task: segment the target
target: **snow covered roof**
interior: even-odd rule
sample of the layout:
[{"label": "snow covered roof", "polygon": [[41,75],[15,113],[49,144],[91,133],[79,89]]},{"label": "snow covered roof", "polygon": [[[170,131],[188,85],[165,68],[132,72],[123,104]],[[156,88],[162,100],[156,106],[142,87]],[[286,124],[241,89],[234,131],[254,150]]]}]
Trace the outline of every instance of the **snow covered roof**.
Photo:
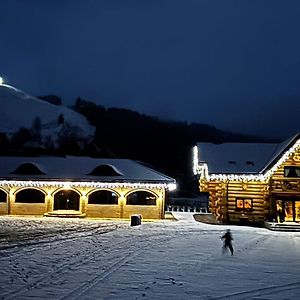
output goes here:
[{"label": "snow covered roof", "polygon": [[86,157],[50,157],[46,156],[38,157],[3,157],[0,157],[0,178],[3,180],[53,180],[82,181],[99,182],[127,182],[158,183],[176,183],[174,179],[132,160],[124,159],[102,159]]},{"label": "snow covered roof", "polygon": [[206,143],[197,143],[198,153],[198,158],[199,164],[207,162],[209,174],[253,174],[262,173],[274,165],[283,153],[299,138],[300,134],[296,135],[282,143],[227,143],[220,144]]}]

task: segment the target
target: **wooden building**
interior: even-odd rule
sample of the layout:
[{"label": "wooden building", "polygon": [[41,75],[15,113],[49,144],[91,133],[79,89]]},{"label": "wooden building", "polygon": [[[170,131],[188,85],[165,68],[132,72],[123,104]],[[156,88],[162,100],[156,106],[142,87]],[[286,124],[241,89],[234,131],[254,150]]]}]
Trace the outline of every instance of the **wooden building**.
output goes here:
[{"label": "wooden building", "polygon": [[299,134],[280,144],[260,143],[227,143],[221,144],[203,143],[199,143],[194,148],[194,161],[193,168],[194,174],[198,176],[200,192],[209,192],[209,206],[211,211],[220,223],[261,223],[265,221],[278,222],[300,222],[300,134]]},{"label": "wooden building", "polygon": [[164,219],[165,192],[176,187],[175,179],[171,178],[132,160],[122,159],[98,159],[85,157],[0,157],[0,215],[33,215],[72,216],[108,218],[129,218],[134,214],[139,214],[146,219]]}]

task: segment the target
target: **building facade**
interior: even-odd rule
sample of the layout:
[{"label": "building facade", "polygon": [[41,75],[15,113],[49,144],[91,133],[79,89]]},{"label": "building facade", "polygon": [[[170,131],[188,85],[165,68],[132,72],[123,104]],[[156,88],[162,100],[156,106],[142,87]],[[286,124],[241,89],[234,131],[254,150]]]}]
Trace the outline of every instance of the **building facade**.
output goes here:
[{"label": "building facade", "polygon": [[217,145],[209,143],[199,143],[194,148],[194,174],[198,176],[200,192],[209,192],[209,206],[211,211],[220,223],[261,223],[265,221],[276,222],[300,222],[300,136],[299,134],[280,144],[258,143],[226,143]]},{"label": "building facade", "polygon": [[0,173],[0,215],[41,215],[76,216],[102,218],[129,218],[134,214],[139,214],[145,219],[164,219],[165,198],[166,190],[173,190],[176,186],[175,180],[132,160],[118,159],[97,159],[85,157],[38,157],[34,158],[28,157],[0,157],[1,168]]}]

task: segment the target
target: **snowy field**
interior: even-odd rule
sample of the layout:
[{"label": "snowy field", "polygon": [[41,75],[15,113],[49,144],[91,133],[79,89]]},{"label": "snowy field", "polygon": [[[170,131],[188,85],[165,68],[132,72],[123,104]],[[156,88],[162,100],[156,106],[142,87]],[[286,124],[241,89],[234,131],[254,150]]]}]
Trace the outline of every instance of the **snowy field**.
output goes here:
[{"label": "snowy field", "polygon": [[[210,225],[198,223],[189,218],[178,221],[143,222],[142,226],[130,227],[128,221],[109,221],[39,218],[0,217],[0,299],[173,299],[299,299],[300,287],[300,233],[271,232],[266,229],[246,227]],[[235,252],[234,256],[222,255],[220,236],[228,227],[233,232]]]}]

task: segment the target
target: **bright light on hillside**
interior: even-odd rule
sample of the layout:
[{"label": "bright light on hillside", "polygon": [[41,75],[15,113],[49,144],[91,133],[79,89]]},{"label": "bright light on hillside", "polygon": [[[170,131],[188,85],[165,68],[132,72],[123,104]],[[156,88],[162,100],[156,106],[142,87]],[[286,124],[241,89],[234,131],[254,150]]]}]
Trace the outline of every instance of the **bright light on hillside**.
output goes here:
[{"label": "bright light on hillside", "polygon": [[0,85],[4,83],[3,79],[4,78],[0,77]]}]

